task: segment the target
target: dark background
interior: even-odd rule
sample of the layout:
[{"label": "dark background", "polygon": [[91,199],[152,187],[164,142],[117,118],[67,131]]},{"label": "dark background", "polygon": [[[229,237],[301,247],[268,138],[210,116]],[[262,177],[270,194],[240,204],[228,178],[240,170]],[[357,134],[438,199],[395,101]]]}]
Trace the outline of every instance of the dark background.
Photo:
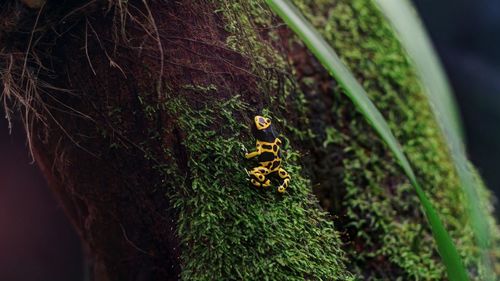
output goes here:
[{"label": "dark background", "polygon": [[[414,0],[428,29],[453,86],[465,126],[469,155],[480,171],[490,188],[500,197],[500,172],[497,165],[500,154],[500,0],[440,0]],[[63,211],[52,196],[36,166],[32,164],[26,147],[24,134],[20,124],[16,124],[10,136],[5,119],[0,118],[0,280],[11,281],[83,281],[84,268],[82,258],[82,252],[78,238],[64,215]]]}]

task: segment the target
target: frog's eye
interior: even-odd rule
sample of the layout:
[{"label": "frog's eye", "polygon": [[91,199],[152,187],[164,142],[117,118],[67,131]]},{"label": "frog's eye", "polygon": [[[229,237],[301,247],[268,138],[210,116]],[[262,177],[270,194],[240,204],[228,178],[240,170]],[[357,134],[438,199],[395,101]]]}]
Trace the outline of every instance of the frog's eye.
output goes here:
[{"label": "frog's eye", "polygon": [[271,122],[272,121],[268,118],[265,118],[265,122],[266,124],[270,124]]}]

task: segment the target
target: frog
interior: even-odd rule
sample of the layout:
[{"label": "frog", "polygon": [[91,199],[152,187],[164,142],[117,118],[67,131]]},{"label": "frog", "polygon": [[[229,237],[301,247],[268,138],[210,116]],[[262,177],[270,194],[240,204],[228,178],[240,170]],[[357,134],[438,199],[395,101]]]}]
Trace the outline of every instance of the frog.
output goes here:
[{"label": "frog", "polygon": [[258,166],[253,168],[248,172],[251,184],[260,188],[266,188],[271,186],[271,180],[267,177],[272,174],[276,174],[281,179],[281,183],[277,188],[278,193],[284,193],[290,185],[291,177],[288,173],[282,166],[282,159],[281,146],[282,142],[278,136],[272,124],[271,119],[257,114],[254,118],[252,125],[252,133],[256,140],[256,150],[245,154],[246,159],[257,157],[259,164]]}]

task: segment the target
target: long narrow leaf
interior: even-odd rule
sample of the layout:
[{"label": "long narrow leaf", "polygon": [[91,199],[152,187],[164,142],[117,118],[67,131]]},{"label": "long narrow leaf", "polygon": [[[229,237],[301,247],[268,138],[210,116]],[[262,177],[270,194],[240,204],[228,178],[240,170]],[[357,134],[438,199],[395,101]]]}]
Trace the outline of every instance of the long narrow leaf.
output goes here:
[{"label": "long narrow leaf", "polygon": [[411,4],[406,0],[374,0],[393,27],[397,32],[401,41],[405,49],[413,60],[423,85],[430,94],[429,99],[435,111],[446,126],[447,133],[455,139],[463,139],[463,134],[456,104],[452,92],[438,58],[422,25],[418,17]]},{"label": "long narrow leaf", "polygon": [[400,145],[394,136],[383,116],[369,99],[367,94],[363,88],[354,77],[347,67],[343,64],[337,54],[316,30],[288,0],[266,0],[269,5],[288,25],[302,40],[323,65],[342,87],[347,95],[366,119],[377,132],[392,151],[398,162],[414,187],[429,222],[440,254],[447,270],[448,276],[450,280],[469,280],[457,251],[449,235],[444,227],[432,205],[419,184],[407,158],[404,154]]},{"label": "long narrow leaf", "polygon": [[465,154],[457,112],[450,88],[447,83],[445,76],[440,66],[436,55],[421,23],[411,4],[406,0],[375,0],[383,13],[392,25],[398,34],[402,44],[414,62],[419,75],[423,83],[432,108],[440,126],[450,150],[467,202],[467,208],[477,243],[482,251],[483,263],[486,267],[488,280],[494,280],[492,264],[487,253],[491,244],[491,239],[488,225],[480,205],[481,201],[478,196],[474,176],[468,168],[468,162]]}]

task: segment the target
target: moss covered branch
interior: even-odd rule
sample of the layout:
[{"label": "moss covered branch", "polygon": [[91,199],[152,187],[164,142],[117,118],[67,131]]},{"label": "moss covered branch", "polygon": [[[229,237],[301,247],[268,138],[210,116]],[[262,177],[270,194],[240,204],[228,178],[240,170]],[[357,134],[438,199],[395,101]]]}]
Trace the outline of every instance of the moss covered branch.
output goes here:
[{"label": "moss covered branch", "polygon": [[[94,280],[223,280],[228,279],[257,280],[349,280],[357,277],[369,280],[444,280],[445,273],[417,199],[406,178],[379,138],[301,42],[272,14],[263,1],[72,1],[59,4],[48,1],[40,8],[31,8],[17,1],[8,1],[1,13],[0,46],[4,104],[21,112],[36,160],[73,221],[89,250]],[[358,77],[395,132],[433,203],[437,206],[473,278],[480,280],[481,270],[457,178],[443,140],[414,71],[388,24],[370,0],[295,1],[296,6],[316,25]],[[285,165],[292,177],[290,191],[284,196],[250,187],[245,170],[253,164],[243,158],[242,146],[251,147],[253,142],[248,125],[256,113],[270,115],[285,141]],[[485,206],[490,206],[489,195],[478,177]],[[487,217],[494,235],[498,242],[498,229],[492,217]]]}]

